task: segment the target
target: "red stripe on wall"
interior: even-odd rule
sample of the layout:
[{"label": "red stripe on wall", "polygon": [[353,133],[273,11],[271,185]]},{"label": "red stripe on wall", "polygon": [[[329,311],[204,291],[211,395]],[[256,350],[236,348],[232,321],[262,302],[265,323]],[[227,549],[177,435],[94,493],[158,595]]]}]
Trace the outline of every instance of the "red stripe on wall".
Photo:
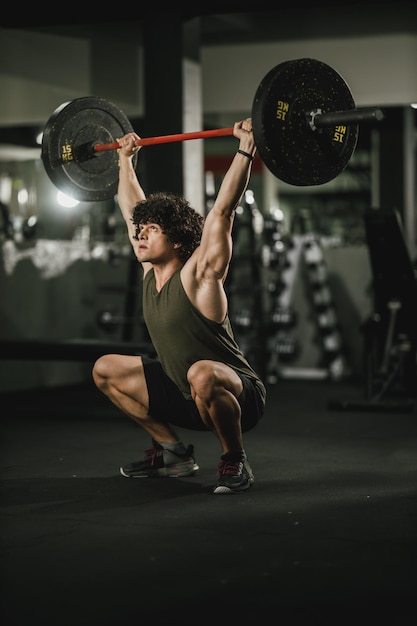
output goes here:
[{"label": "red stripe on wall", "polygon": [[[206,155],[204,161],[205,171],[209,171],[213,172],[217,174],[225,174],[231,163],[233,155]],[[261,173],[263,166],[262,161],[258,155],[256,155],[252,165],[252,171],[255,173]]]}]

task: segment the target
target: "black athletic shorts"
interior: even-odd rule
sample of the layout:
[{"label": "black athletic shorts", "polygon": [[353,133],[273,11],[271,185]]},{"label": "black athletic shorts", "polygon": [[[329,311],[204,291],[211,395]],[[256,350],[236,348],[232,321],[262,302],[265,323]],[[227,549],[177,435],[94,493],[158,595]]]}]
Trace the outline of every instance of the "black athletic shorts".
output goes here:
[{"label": "black athletic shorts", "polygon": [[[186,399],[173,381],[165,374],[159,361],[143,358],[144,371],[146,379],[149,397],[149,414],[158,420],[191,430],[207,431],[208,429],[201,419],[195,402],[191,399]],[[264,412],[264,405],[259,391],[251,379],[237,372],[243,383],[243,390],[238,399],[241,409],[241,423],[243,432],[250,430],[257,424]]]}]

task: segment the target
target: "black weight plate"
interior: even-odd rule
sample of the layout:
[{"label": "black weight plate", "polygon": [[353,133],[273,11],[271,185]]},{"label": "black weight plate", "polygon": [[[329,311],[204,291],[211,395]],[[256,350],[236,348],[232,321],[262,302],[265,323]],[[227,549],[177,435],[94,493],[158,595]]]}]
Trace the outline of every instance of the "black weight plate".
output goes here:
[{"label": "black weight plate", "polygon": [[91,97],[83,97],[63,104],[55,110],[48,121],[43,134],[41,157],[46,171],[52,182],[63,192],[81,201],[97,201],[109,199],[117,193],[119,167],[117,150],[95,152],[93,148],[94,144],[104,144],[117,142],[121,137],[133,129],[127,117],[113,104],[101,98]]},{"label": "black weight plate", "polygon": [[304,58],[285,62],[278,65],[268,72],[257,89],[253,103],[252,112],[253,129],[258,152],[263,162],[273,174],[283,181],[296,186],[320,185],[334,179],[347,165],[356,147],[358,136],[358,124],[325,127],[314,130],[309,126],[306,114],[317,109],[321,109],[321,113],[325,113],[355,109],[355,104],[349,88],[343,79],[334,69],[322,62],[314,59]]}]

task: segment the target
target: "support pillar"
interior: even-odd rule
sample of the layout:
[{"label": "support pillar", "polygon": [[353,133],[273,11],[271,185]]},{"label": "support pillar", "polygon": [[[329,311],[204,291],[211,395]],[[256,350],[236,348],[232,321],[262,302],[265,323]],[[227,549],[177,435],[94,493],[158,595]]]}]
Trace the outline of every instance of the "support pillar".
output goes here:
[{"label": "support pillar", "polygon": [[[201,130],[202,120],[201,88],[199,58],[199,19],[184,22],[179,15],[167,12],[158,15],[158,20],[149,20],[143,27],[145,88],[144,137],[183,133],[193,130]],[[195,196],[199,204],[203,179],[202,158],[198,160],[202,166],[192,172],[193,184],[186,186],[187,176],[186,169],[196,162],[189,158],[186,164],[184,155],[201,148],[201,140],[196,140],[196,147],[184,146],[195,141],[175,142],[146,147],[143,152],[147,194],[157,191],[169,191],[186,196],[197,210],[200,208],[186,192],[195,188],[199,178],[198,192]],[[192,119],[193,129],[188,128],[187,118]]]},{"label": "support pillar", "polygon": [[387,119],[381,125],[379,141],[379,195],[381,207],[394,208],[398,210],[401,216],[404,228],[404,233],[410,256],[414,259],[416,251],[416,225],[415,221],[416,203],[416,150],[415,135],[417,112],[410,107],[404,106],[387,115]]}]

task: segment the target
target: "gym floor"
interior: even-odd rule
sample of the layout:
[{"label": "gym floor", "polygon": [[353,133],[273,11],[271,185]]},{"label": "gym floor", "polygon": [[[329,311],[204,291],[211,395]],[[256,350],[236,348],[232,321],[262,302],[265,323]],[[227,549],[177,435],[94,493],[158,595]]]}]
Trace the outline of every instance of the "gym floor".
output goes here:
[{"label": "gym floor", "polygon": [[142,430],[123,416],[90,384],[68,387],[2,394],[1,440],[2,524],[2,616],[6,626],[26,626],[37,623],[49,626],[112,626],[130,622],[162,624],[169,619],[184,625],[215,624],[230,620],[245,625],[264,619],[287,624],[351,624],[353,620],[403,625],[414,623],[417,582],[417,415],[414,407],[409,411],[360,408],[330,409],[334,400],[362,400],[362,390],[348,381],[280,380],[268,389],[267,412],[258,427],[245,436],[246,449],[255,473],[255,484],[247,494],[218,496],[211,493],[220,452],[213,434],[178,430],[186,443],[193,443],[200,470],[196,476],[182,479],[130,480],[119,476],[119,465],[140,458],[150,442]]}]

